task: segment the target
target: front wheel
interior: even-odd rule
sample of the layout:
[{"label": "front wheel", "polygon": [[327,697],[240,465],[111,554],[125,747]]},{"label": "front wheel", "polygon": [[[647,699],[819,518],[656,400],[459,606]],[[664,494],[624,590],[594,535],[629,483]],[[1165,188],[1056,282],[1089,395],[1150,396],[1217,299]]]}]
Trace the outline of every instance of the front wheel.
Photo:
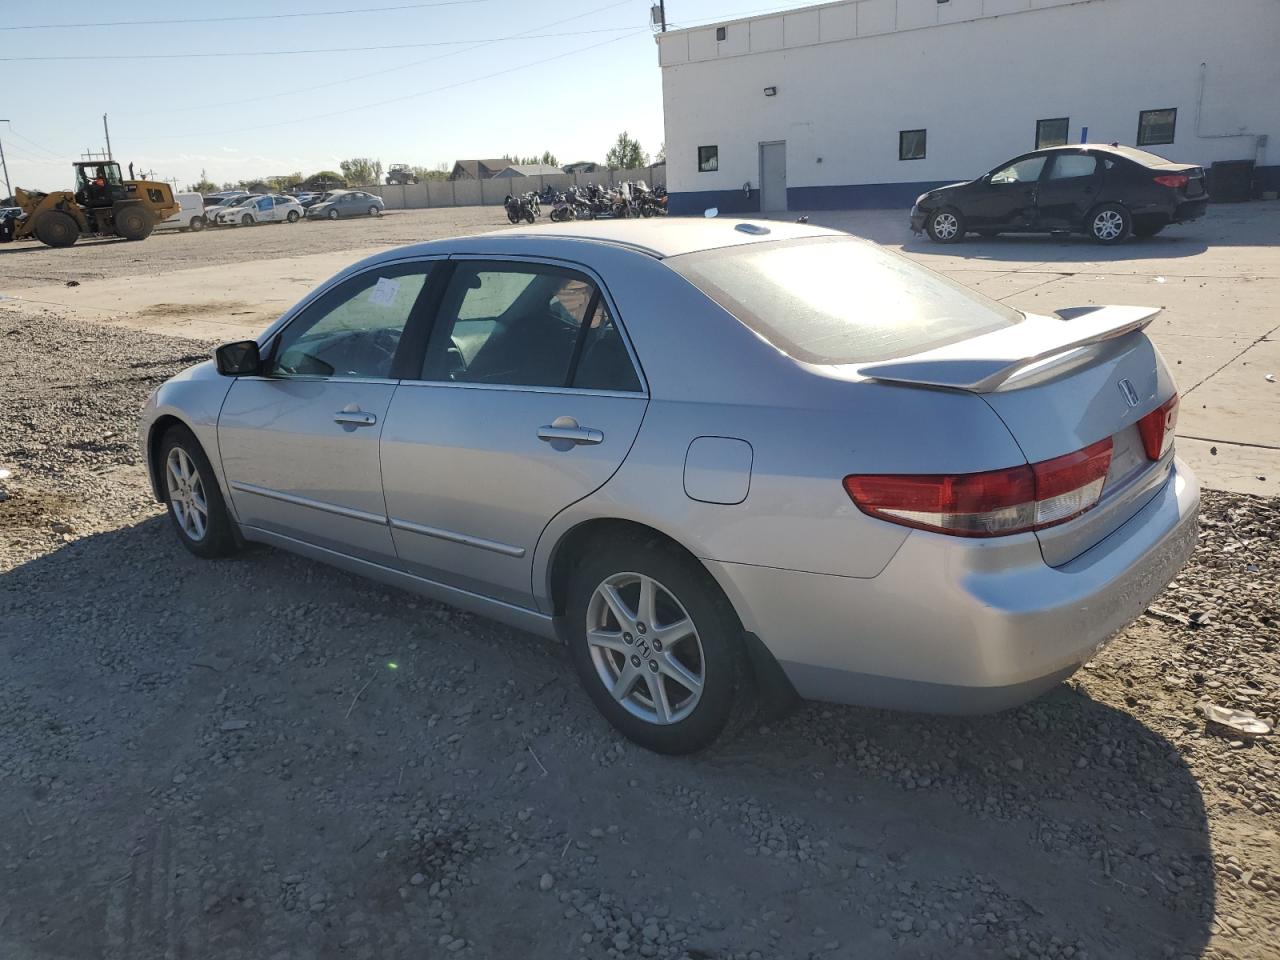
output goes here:
[{"label": "front wheel", "polygon": [[378,216],[381,214],[381,210],[375,205],[371,205],[368,211],[368,215],[372,217]]},{"label": "front wheel", "polygon": [[1088,223],[1088,231],[1093,241],[1106,245],[1116,244],[1123,241],[1129,236],[1132,226],[1132,220],[1127,210],[1119,204],[1109,203],[1096,208],[1090,215]]},{"label": "front wheel", "polygon": [[751,703],[747,666],[740,639],[742,628],[727,598],[696,560],[663,544],[635,537],[604,542],[588,553],[571,576],[566,607],[571,656],[583,686],[599,710],[625,736],[648,749],[664,754],[685,754],[707,747],[723,732],[734,713]]},{"label": "front wheel", "polygon": [[524,213],[524,218],[529,224],[533,224],[535,221],[535,212],[531,209],[526,209]]},{"label": "front wheel", "polygon": [[254,224],[254,219],[252,215],[246,214],[241,217],[241,224],[245,226],[249,226]]},{"label": "front wheel", "polygon": [[340,212],[336,209],[330,209],[327,214],[328,219],[333,220],[338,220],[340,217]]},{"label": "front wheel", "polygon": [[80,236],[79,226],[69,214],[56,210],[48,210],[40,215],[34,226],[34,232],[37,238],[47,246],[58,248],[72,246]]},{"label": "front wheel", "polygon": [[294,225],[300,218],[300,213],[296,210],[290,210],[287,214],[287,222]]},{"label": "front wheel", "polygon": [[932,212],[926,221],[926,231],[932,240],[942,243],[954,243],[962,239],[964,235],[964,222],[963,215],[953,207],[945,207]]},{"label": "front wheel", "polygon": [[160,444],[158,465],[170,519],[183,545],[199,557],[212,558],[228,555],[236,551],[237,546],[230,518],[211,465],[195,436],[185,426],[173,426],[165,434]]}]

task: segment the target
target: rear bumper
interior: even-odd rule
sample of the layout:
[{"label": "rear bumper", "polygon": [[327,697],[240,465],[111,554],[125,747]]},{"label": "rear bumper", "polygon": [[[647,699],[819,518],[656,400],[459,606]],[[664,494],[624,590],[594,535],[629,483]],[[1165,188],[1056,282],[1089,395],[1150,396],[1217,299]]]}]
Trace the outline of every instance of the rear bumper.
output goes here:
[{"label": "rear bumper", "polygon": [[1199,499],[1198,482],[1183,462],[1177,461],[1167,481],[1141,511],[1094,547],[1061,568],[1045,565],[1033,534],[983,541],[913,532],[879,577],[856,579],[729,563],[708,563],[740,613],[747,629],[760,636],[803,698],[927,712],[990,712],[1023,703],[1068,677],[1104,643],[1135,619],[1175,576],[1195,548]]},{"label": "rear bumper", "polygon": [[1207,197],[1200,199],[1182,202],[1176,207],[1173,217],[1173,222],[1188,222],[1203,217],[1207,209],[1208,201]]}]

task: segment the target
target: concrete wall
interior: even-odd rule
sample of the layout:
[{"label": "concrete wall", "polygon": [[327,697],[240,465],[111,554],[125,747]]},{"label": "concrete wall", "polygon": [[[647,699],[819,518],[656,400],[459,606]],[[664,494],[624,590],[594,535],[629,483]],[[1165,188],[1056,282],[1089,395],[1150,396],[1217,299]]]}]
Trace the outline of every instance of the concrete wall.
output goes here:
[{"label": "concrete wall", "polygon": [[665,165],[656,165],[640,169],[610,171],[588,174],[500,178],[478,181],[433,181],[417,184],[372,186],[358,188],[382,197],[388,209],[417,209],[421,208],[487,205],[501,205],[508,194],[520,194],[531,191],[541,192],[548,185],[561,192],[573,185],[585,186],[593,183],[609,185],[626,181],[643,180],[651,186],[665,185]]},{"label": "concrete wall", "polygon": [[[1079,142],[1086,126],[1089,140],[1135,145],[1140,110],[1177,107],[1175,143],[1145,148],[1172,159],[1209,165],[1215,160],[1257,159],[1262,181],[1280,178],[1280,7],[1276,0],[1037,0],[854,0],[727,23],[725,40],[717,41],[714,25],[659,36],[672,212],[719,204],[727,213],[759,209],[759,144],[785,140],[789,207],[796,208],[908,205],[917,193],[940,183],[971,179],[1013,156],[1034,149],[1037,119],[1069,117],[1068,142]],[[926,158],[898,160],[898,131],[927,129]],[[719,170],[698,172],[697,147],[718,146]]]}]

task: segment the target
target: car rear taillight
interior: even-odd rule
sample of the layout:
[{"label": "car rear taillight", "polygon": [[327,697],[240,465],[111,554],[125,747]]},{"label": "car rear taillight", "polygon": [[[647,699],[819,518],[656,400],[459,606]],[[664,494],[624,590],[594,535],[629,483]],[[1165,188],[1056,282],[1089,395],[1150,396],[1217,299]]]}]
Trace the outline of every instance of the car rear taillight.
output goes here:
[{"label": "car rear taillight", "polygon": [[1172,445],[1179,410],[1179,398],[1176,394],[1162,405],[1141,418],[1137,423],[1145,451],[1150,460],[1160,460]]},{"label": "car rear taillight", "polygon": [[1035,464],[979,473],[952,475],[852,475],[844,478],[844,488],[857,507],[865,514],[909,527],[963,537],[993,537],[1041,529],[1065,522],[1092,508],[1100,498],[1112,457],[1112,441],[1109,437],[1079,451]]},{"label": "car rear taillight", "polygon": [[1184,174],[1170,174],[1153,177],[1156,183],[1169,188],[1182,188],[1186,187],[1189,181],[1188,175]]}]

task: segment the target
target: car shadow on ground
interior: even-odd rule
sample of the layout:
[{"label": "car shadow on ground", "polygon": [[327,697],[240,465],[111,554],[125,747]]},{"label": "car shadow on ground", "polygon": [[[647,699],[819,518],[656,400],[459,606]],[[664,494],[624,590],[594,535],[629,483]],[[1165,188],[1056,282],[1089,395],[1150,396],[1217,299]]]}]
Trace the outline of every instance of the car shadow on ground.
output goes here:
[{"label": "car shadow on ground", "polygon": [[222,562],[198,561],[179,546],[163,517],[119,529],[77,540],[0,576],[0,746],[8,918],[0,943],[25,956],[113,955],[272,956],[281,949],[328,957],[368,943],[379,957],[419,956],[446,931],[481,956],[506,956],[517,941],[524,957],[601,956],[623,936],[633,950],[652,919],[662,956],[722,957],[757,949],[770,958],[828,956],[1197,957],[1208,941],[1216,898],[1210,840],[1200,788],[1172,744],[1128,714],[1066,686],[1022,708],[987,717],[927,717],[812,703],[691,758],[657,757],[621,741],[592,708],[560,646],[265,547]]},{"label": "car shadow on ground", "polygon": [[1111,263],[1140,260],[1154,260],[1192,257],[1203,253],[1210,245],[1201,237],[1173,235],[1131,239],[1116,245],[1100,245],[1082,236],[1062,237],[1022,234],[1002,234],[995,237],[968,236],[958,243],[943,244],[934,242],[925,236],[911,236],[905,242],[898,240],[904,253],[961,256],[967,259],[1035,263],[1069,260],[1074,262]]},{"label": "car shadow on ground", "polygon": [[[35,239],[24,239],[0,244],[0,256],[38,251],[48,252],[53,249]],[[73,246],[62,249],[72,250],[77,248],[109,246],[136,242],[117,237],[93,237],[79,239]]]}]

